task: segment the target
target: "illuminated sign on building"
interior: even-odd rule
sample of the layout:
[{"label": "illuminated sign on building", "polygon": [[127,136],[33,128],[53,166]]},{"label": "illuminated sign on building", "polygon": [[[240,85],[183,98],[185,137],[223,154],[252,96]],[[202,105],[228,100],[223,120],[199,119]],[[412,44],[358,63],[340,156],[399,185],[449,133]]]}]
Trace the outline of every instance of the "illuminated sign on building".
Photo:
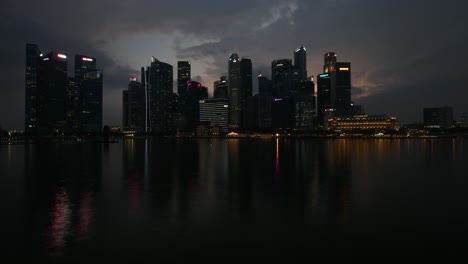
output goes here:
[{"label": "illuminated sign on building", "polygon": [[329,74],[322,74],[318,76],[321,78],[329,77]]},{"label": "illuminated sign on building", "polygon": [[93,59],[85,57],[82,57],[82,61],[88,61],[92,62],[93,60]]},{"label": "illuminated sign on building", "polygon": [[64,54],[58,53],[57,56],[59,58],[65,59],[68,57]]},{"label": "illuminated sign on building", "polygon": [[130,79],[130,81],[137,81],[137,77],[131,76]]},{"label": "illuminated sign on building", "polygon": [[340,67],[339,70],[342,71],[349,71],[349,68],[347,67]]},{"label": "illuminated sign on building", "polygon": [[276,102],[284,100],[281,98],[275,98],[274,101]]}]

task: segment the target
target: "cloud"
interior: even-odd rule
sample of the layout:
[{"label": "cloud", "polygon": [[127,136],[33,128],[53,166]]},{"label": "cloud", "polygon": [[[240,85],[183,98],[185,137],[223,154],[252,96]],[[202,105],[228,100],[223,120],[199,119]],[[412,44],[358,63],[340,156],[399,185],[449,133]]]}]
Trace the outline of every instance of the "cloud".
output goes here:
[{"label": "cloud", "polygon": [[[258,71],[269,76],[271,60],[293,57],[293,50],[304,44],[308,49],[308,75],[315,75],[321,72],[324,52],[337,50],[339,61],[351,61],[353,72],[353,99],[358,102],[369,104],[368,109],[390,113],[396,109],[407,109],[398,113],[405,119],[416,118],[417,109],[406,105],[419,106],[442,101],[451,102],[445,96],[454,95],[453,102],[459,108],[465,107],[458,102],[468,96],[462,63],[468,56],[465,50],[468,43],[467,17],[465,11],[468,4],[464,1],[439,2],[434,0],[424,1],[320,0],[316,1],[296,0],[260,0],[216,1],[212,0],[186,1],[181,0],[165,1],[84,0],[78,2],[51,0],[45,4],[39,1],[17,1],[7,0],[2,3],[0,31],[4,37],[1,43],[2,57],[0,69],[4,74],[0,99],[0,122],[6,121],[11,128],[21,128],[24,103],[24,46],[26,42],[38,43],[45,51],[58,49],[69,54],[81,53],[97,58],[99,67],[105,68],[105,122],[115,124],[120,122],[120,91],[128,85],[128,75],[137,74],[141,65],[149,65],[149,55],[162,58],[175,67],[177,59],[192,60],[193,72],[212,91],[213,82],[220,76],[227,74],[227,59],[232,52],[252,58],[255,77]],[[408,88],[411,96],[400,98]],[[17,109],[13,116],[10,109]]]}]

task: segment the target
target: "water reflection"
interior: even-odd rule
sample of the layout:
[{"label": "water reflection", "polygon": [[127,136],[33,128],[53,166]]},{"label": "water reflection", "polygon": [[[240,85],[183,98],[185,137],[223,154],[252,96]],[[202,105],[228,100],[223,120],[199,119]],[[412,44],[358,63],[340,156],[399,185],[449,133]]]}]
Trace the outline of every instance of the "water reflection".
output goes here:
[{"label": "water reflection", "polygon": [[[16,216],[25,230],[18,240],[25,245],[23,250],[33,255],[43,255],[66,259],[70,254],[87,256],[139,252],[141,256],[191,254],[198,249],[229,252],[232,248],[251,249],[275,252],[291,247],[312,248],[311,244],[328,245],[322,241],[343,240],[343,247],[352,247],[355,239],[362,237],[384,240],[392,235],[383,232],[392,228],[397,236],[406,237],[409,229],[431,234],[432,230],[424,229],[432,224],[468,220],[468,216],[455,208],[462,208],[468,200],[466,193],[466,145],[456,140],[352,140],[346,139],[324,140],[279,139],[216,139],[196,140],[158,139],[148,140],[128,139],[116,144],[48,144],[28,146],[21,157],[25,160],[17,163],[18,151],[13,149],[1,152],[2,169],[7,168],[8,179],[15,179],[21,188],[5,188],[4,193],[15,191],[15,195],[23,196],[24,213]],[[12,178],[13,172],[23,173],[24,177]],[[427,226],[412,225],[423,221]]]}]

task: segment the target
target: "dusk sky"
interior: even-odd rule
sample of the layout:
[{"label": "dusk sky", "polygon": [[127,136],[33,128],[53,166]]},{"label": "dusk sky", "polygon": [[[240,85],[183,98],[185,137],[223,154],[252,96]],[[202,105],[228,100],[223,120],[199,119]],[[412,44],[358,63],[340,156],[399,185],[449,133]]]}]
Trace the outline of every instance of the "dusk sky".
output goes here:
[{"label": "dusk sky", "polygon": [[129,76],[138,75],[140,67],[149,65],[151,56],[174,66],[174,81],[177,73],[177,60],[190,60],[192,64],[192,77],[207,86],[211,96],[214,82],[220,75],[227,75],[228,56],[233,52],[252,59],[254,76],[260,73],[270,77],[271,60],[293,57],[293,50],[303,44],[307,49],[308,74],[315,76],[322,71],[324,52],[337,51],[339,61],[352,62],[352,94],[354,102],[365,106],[369,114],[397,115],[399,123],[422,122],[423,107],[453,105],[457,120],[462,112],[468,112],[468,70],[464,64],[468,58],[468,1],[426,1],[326,0],[311,1],[251,0],[221,1],[202,0],[194,1],[185,0],[159,1],[142,0],[136,1],[111,0],[93,1],[88,0],[74,1],[19,1],[5,0],[0,11],[2,19],[0,48],[2,55],[0,66],[2,74],[0,85],[0,126],[9,129],[24,129],[25,47],[26,42],[37,44],[44,53],[54,50],[64,52],[69,56],[69,75],[73,73],[73,58],[76,53],[97,58],[98,67],[104,69],[104,124],[121,125],[121,91],[127,88]]}]

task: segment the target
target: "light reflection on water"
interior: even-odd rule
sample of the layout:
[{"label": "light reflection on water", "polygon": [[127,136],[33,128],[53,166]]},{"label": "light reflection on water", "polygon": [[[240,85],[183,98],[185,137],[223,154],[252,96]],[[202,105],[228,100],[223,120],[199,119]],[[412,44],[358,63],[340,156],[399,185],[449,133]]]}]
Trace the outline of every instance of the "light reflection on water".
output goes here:
[{"label": "light reflection on water", "polygon": [[[465,209],[468,202],[467,155],[467,142],[462,140],[351,140],[347,139],[327,140],[300,140],[277,138],[270,140],[209,139],[203,140],[124,140],[117,144],[78,144],[74,145],[0,146],[0,168],[2,208],[9,208],[7,202],[12,200],[22,202],[15,208],[24,208],[24,213],[14,215],[17,229],[27,230],[25,236],[12,236],[25,252],[35,255],[49,255],[66,260],[67,256],[117,254],[126,251],[138,251],[141,256],[152,255],[172,256],[184,252],[190,255],[216,248],[222,253],[234,248],[244,252],[258,247],[258,254],[285,248],[303,251],[318,242],[326,252],[329,247],[349,249],[348,253],[366,241],[374,241],[378,244],[404,237],[402,249],[417,243],[422,248],[436,246],[439,239],[449,239],[440,230],[459,230],[461,239],[468,236],[468,217]],[[321,245],[319,241],[335,241]]]}]

